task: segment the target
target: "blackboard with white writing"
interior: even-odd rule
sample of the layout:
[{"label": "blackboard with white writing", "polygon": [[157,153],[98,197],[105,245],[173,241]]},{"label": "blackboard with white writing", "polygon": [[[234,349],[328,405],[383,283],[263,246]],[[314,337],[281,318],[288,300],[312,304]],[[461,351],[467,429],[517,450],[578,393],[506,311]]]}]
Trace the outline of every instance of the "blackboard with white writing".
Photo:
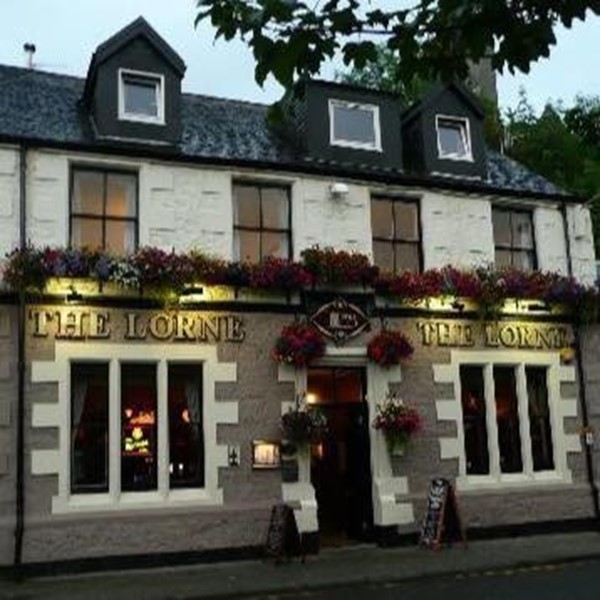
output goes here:
[{"label": "blackboard with white writing", "polygon": [[420,544],[431,548],[438,549],[444,541],[450,542],[460,540],[466,543],[466,537],[462,525],[455,494],[452,484],[447,479],[437,478],[431,481],[427,501],[426,513],[422,523],[420,538]]},{"label": "blackboard with white writing", "polygon": [[265,552],[267,557],[273,559],[278,563],[284,558],[289,560],[292,556],[300,554],[301,548],[300,538],[293,510],[289,505],[283,504],[277,504],[272,508],[270,521],[266,539]]}]

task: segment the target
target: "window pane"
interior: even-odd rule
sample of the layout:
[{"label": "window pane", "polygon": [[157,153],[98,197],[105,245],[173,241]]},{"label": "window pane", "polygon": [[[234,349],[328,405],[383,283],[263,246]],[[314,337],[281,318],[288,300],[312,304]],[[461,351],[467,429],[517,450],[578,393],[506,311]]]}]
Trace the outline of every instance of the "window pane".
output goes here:
[{"label": "window pane", "polygon": [[400,239],[406,241],[419,241],[418,207],[416,203],[398,201],[394,203],[395,223],[395,235],[396,239]]},{"label": "window pane", "polygon": [[98,219],[72,218],[71,245],[78,248],[86,247],[92,249],[98,249],[103,247],[103,234],[102,227],[103,221]]},{"label": "window pane", "polygon": [[105,249],[116,254],[123,255],[135,252],[135,223],[127,221],[116,221],[106,220],[106,236]]},{"label": "window pane", "polygon": [[157,488],[157,420],[156,415],[157,407],[156,366],[144,364],[123,364],[121,368],[121,422],[122,426],[121,479],[121,490],[126,491],[136,491],[153,490]]},{"label": "window pane", "polygon": [[73,189],[72,212],[78,214],[103,215],[104,188],[104,173],[92,171],[75,170],[73,173]]},{"label": "window pane", "polygon": [[420,272],[420,263],[419,248],[418,244],[395,244],[396,259],[395,268],[397,273],[406,270],[410,270],[416,272]]},{"label": "window pane", "polygon": [[512,251],[512,264],[515,268],[523,270],[533,270],[535,267],[534,253],[531,251]]},{"label": "window pane", "polygon": [[526,249],[533,249],[534,245],[533,234],[533,227],[531,215],[530,213],[522,212],[514,212],[511,217],[512,225],[512,234],[513,246],[516,247]]},{"label": "window pane", "polygon": [[85,492],[104,492],[108,490],[108,364],[72,363],[71,368],[71,487],[72,493]]},{"label": "window pane", "polygon": [[510,247],[512,244],[511,225],[510,214],[508,211],[492,209],[492,215],[494,238],[495,246],[501,246]]},{"label": "window pane", "polygon": [[260,233],[255,231],[250,231],[238,230],[236,233],[236,255],[237,259],[245,262],[260,263]]},{"label": "window pane", "polygon": [[260,228],[260,200],[259,189],[256,187],[238,185],[234,187],[234,225],[256,228]]},{"label": "window pane", "polygon": [[200,364],[192,365],[169,365],[168,374],[169,440],[169,460],[170,488],[191,487],[202,487],[204,483],[204,460],[202,414],[202,368]]},{"label": "window pane", "polygon": [[500,470],[504,473],[522,472],[521,443],[519,425],[518,404],[516,392],[516,379],[514,367],[493,367],[495,390],[496,415],[498,428],[498,440],[500,455]]},{"label": "window pane", "polygon": [[489,474],[489,458],[484,383],[483,368],[478,366],[460,366],[461,395],[466,463],[466,471],[467,475],[476,474]]},{"label": "window pane", "polygon": [[373,240],[373,244],[374,264],[384,271],[394,272],[394,248],[392,242],[382,242]]},{"label": "window pane", "polygon": [[126,113],[131,114],[154,117],[158,116],[158,94],[160,83],[156,80],[147,78],[123,75],[124,91],[124,107]]},{"label": "window pane", "polygon": [[280,258],[289,258],[289,252],[288,235],[284,233],[282,234],[276,233],[262,232],[262,254],[261,258],[264,258],[268,256],[272,256]]},{"label": "window pane", "polygon": [[549,470],[554,469],[552,434],[548,402],[547,381],[547,368],[533,367],[526,367],[526,373],[531,441],[532,446],[533,466],[534,471]]},{"label": "window pane", "polygon": [[372,236],[378,238],[393,239],[394,233],[394,223],[392,209],[392,202],[387,200],[372,200],[371,205],[371,216]]},{"label": "window pane", "polygon": [[373,110],[356,106],[335,104],[333,108],[334,132],[334,140],[339,141],[355,142],[363,144],[375,145],[375,116]]},{"label": "window pane", "polygon": [[464,122],[447,119],[438,119],[438,138],[441,157],[450,156],[462,157],[467,155],[468,151],[466,143],[466,128]]},{"label": "window pane", "polygon": [[504,250],[496,249],[495,254],[495,267],[500,268],[508,267],[512,266],[512,255],[513,253],[509,250]]},{"label": "window pane", "polygon": [[135,175],[108,174],[107,182],[106,215],[120,217],[136,217],[136,195],[137,179]]},{"label": "window pane", "polygon": [[286,188],[265,187],[261,189],[262,207],[262,227],[274,229],[289,229],[289,209],[288,192]]}]

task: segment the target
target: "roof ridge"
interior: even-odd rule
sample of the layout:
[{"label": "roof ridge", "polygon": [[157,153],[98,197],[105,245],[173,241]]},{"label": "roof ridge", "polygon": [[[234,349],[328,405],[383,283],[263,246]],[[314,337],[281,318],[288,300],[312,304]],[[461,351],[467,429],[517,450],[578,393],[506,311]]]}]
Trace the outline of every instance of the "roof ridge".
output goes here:
[{"label": "roof ridge", "polygon": [[[0,70],[13,70],[26,75],[30,74],[35,76],[40,75],[59,78],[75,80],[84,83],[87,79],[82,76],[60,73],[53,71],[49,71],[38,69],[0,63]],[[268,108],[270,104],[249,100],[239,99],[227,97],[223,97],[210,94],[187,92],[182,92],[182,96],[193,98],[216,100],[227,103],[264,108]]]},{"label": "roof ridge", "polygon": [[0,63],[0,70],[4,69],[7,70],[12,70],[20,72],[24,74],[41,75],[66,79],[72,79],[83,82],[86,79],[81,76],[55,72],[56,71],[48,71],[43,69],[35,68],[24,67],[16,65],[12,65]]},{"label": "roof ridge", "polygon": [[201,98],[211,100],[216,100],[233,104],[249,105],[264,108],[269,108],[269,104],[248,100],[217,96],[209,94],[193,93],[187,92],[183,92],[181,96],[186,96],[192,98]]}]

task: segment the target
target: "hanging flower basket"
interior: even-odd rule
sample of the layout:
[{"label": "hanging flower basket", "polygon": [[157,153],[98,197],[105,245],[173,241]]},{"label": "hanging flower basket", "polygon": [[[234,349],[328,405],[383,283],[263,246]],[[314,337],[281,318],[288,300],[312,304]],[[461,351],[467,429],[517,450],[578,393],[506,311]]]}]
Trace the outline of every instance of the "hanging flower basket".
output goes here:
[{"label": "hanging flower basket", "polygon": [[371,339],[367,347],[367,355],[370,360],[384,367],[396,365],[412,356],[414,349],[409,339],[402,332],[391,330],[382,330]]},{"label": "hanging flower basket", "polygon": [[299,447],[304,447],[312,443],[316,443],[322,440],[327,430],[327,420],[323,412],[317,408],[308,406],[302,402],[302,398],[298,396],[294,404],[281,418],[281,428],[284,439]]},{"label": "hanging flower basket", "polygon": [[273,353],[274,360],[280,363],[289,364],[296,366],[304,366],[324,355],[326,346],[324,338],[317,330],[307,323],[297,323],[283,328],[280,337],[277,339]]},{"label": "hanging flower basket", "polygon": [[392,456],[398,456],[403,455],[406,447],[413,435],[419,432],[422,428],[422,419],[420,413],[413,407],[407,404],[401,399],[390,395],[383,404],[378,405],[376,409],[376,415],[372,426],[383,433],[385,437],[388,450]]}]

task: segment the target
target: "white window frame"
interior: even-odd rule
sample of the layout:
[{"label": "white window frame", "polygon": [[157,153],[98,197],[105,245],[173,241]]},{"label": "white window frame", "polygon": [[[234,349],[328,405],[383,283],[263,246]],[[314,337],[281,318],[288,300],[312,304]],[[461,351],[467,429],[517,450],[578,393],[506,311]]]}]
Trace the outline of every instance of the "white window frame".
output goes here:
[{"label": "white window frame", "polygon": [[[465,117],[459,117],[452,115],[436,114],[435,118],[436,128],[436,133],[438,156],[439,159],[446,160],[473,162],[470,128],[470,120]],[[450,121],[461,125],[461,135],[467,152],[465,155],[451,154],[444,154],[442,148],[440,138],[440,120]]]},{"label": "white window frame", "polygon": [[[380,115],[379,106],[375,105],[330,98],[328,102],[330,130],[330,145],[357,149],[382,152],[381,139]],[[373,120],[375,139],[373,143],[359,142],[352,140],[336,139],[335,134],[335,107],[353,108],[371,111]]]},{"label": "white window frame", "polygon": [[[451,350],[451,364],[434,365],[434,382],[452,384],[454,389],[454,399],[436,401],[438,420],[456,421],[457,438],[439,438],[442,459],[458,459],[459,471],[456,482],[457,488],[466,491],[572,483],[572,473],[568,467],[567,454],[571,452],[581,452],[581,440],[577,434],[567,434],[564,430],[564,418],[577,416],[577,398],[562,398],[560,389],[561,383],[575,383],[575,367],[561,365],[559,352],[513,351],[491,351]],[[486,422],[490,473],[483,475],[467,475],[466,468],[467,464],[464,438],[460,366],[478,366],[483,368],[486,412]],[[500,460],[493,374],[494,366],[515,367],[523,471],[519,473],[501,473]],[[527,388],[525,367],[539,367],[547,369],[547,390],[553,446],[554,470],[534,471],[529,423]]]},{"label": "white window frame", "polygon": [[[223,492],[219,485],[219,469],[228,466],[228,446],[217,443],[217,424],[238,424],[238,401],[216,401],[216,382],[235,382],[237,377],[236,363],[218,363],[216,346],[202,344],[181,346],[165,344],[117,344],[56,342],[54,361],[33,361],[32,366],[32,383],[58,382],[58,403],[32,403],[32,427],[55,427],[59,429],[59,449],[31,450],[31,475],[58,475],[58,494],[52,498],[52,513],[56,514],[105,510],[125,511],[180,506],[218,506],[223,504]],[[109,407],[108,492],[94,493],[71,493],[71,405],[70,364],[84,362],[109,363]],[[157,402],[157,489],[149,491],[121,491],[121,367],[123,363],[156,364]],[[202,389],[202,415],[204,446],[204,488],[170,488],[169,474],[168,409],[168,365],[179,363],[201,364],[203,370]]]},{"label": "white window frame", "polygon": [[[122,68],[118,68],[118,114],[119,120],[160,125],[165,125],[165,76],[159,73],[147,72]],[[145,79],[156,84],[157,115],[152,116],[135,113],[127,112],[125,108],[125,79],[128,75],[141,79]]]}]

